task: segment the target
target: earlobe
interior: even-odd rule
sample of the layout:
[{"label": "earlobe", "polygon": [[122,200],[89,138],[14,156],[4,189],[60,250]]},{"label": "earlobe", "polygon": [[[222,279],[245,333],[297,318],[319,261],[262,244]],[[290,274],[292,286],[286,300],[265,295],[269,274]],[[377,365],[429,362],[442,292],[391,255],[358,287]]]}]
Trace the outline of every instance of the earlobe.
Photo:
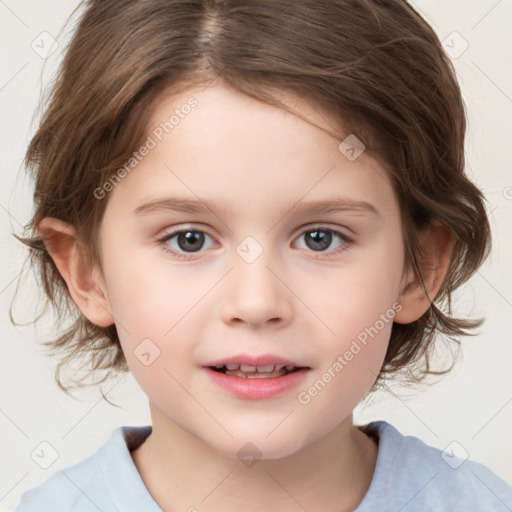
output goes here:
[{"label": "earlobe", "polygon": [[83,314],[93,323],[99,326],[106,327],[112,325],[114,321],[105,284],[100,270],[97,265],[92,267],[87,264],[83,247],[79,242],[75,227],[57,218],[46,217],[39,223],[38,230],[44,240],[45,246],[66,283],[70,295]]},{"label": "earlobe", "polygon": [[448,271],[455,240],[453,232],[444,226],[438,225],[431,225],[420,234],[421,255],[418,259],[418,265],[420,269],[423,285],[411,268],[405,277],[403,286],[397,299],[402,306],[401,310],[395,314],[394,322],[405,324],[418,320],[428,310],[438,294]]}]

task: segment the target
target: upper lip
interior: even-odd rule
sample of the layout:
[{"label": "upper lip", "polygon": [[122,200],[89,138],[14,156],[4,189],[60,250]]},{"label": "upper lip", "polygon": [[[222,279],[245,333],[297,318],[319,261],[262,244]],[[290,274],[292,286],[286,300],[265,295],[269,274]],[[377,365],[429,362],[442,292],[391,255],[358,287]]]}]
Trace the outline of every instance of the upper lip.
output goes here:
[{"label": "upper lip", "polygon": [[299,368],[304,368],[305,366],[291,360],[283,358],[279,356],[271,354],[254,355],[244,354],[219,359],[205,363],[203,366],[208,367],[213,367],[221,365],[234,364],[252,366],[256,367],[274,365],[293,366]]}]

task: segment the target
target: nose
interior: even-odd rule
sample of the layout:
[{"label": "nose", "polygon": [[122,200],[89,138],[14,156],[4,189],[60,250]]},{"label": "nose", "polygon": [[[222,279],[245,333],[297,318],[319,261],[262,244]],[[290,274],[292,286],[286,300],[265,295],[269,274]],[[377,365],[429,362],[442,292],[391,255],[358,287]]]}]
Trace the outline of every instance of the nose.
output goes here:
[{"label": "nose", "polygon": [[224,322],[231,324],[246,324],[252,327],[272,326],[276,328],[282,328],[290,323],[292,316],[292,293],[287,285],[285,276],[279,271],[281,267],[271,255],[271,251],[264,250],[262,254],[254,261],[250,262],[235,254],[233,261],[234,269],[228,274],[223,292],[222,317]]}]

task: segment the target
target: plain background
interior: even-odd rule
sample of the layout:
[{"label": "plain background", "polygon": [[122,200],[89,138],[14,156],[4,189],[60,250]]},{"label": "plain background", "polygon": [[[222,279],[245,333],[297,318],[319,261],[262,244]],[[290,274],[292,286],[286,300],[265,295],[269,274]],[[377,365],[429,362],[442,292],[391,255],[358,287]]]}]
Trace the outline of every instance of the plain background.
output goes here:
[{"label": "plain background", "polygon": [[[510,264],[511,248],[512,181],[510,143],[512,120],[512,41],[510,26],[512,3],[508,0],[463,0],[439,1],[416,0],[414,4],[444,41],[455,65],[468,111],[469,125],[467,144],[468,172],[487,197],[495,244],[491,256],[480,270],[456,295],[456,312],[486,319],[477,336],[464,338],[462,357],[454,370],[434,385],[418,390],[406,390],[394,385],[356,410],[355,419],[360,424],[377,419],[388,420],[404,434],[415,435],[429,444],[483,463],[512,484],[512,388],[511,381],[512,343],[512,273]],[[103,389],[109,399],[123,407],[115,409],[102,398],[98,387],[75,394],[81,401],[67,397],[56,385],[53,374],[57,361],[46,356],[37,341],[48,339],[53,330],[42,324],[14,327],[9,320],[9,310],[26,253],[11,233],[22,234],[22,227],[30,220],[32,183],[23,175],[22,158],[36,124],[33,118],[42,90],[49,82],[61,55],[63,37],[57,50],[45,60],[50,35],[57,39],[65,20],[77,4],[76,0],[26,1],[0,0],[0,106],[1,110],[0,143],[2,185],[0,189],[0,327],[2,347],[0,369],[0,429],[1,435],[0,510],[11,510],[23,491],[40,483],[57,470],[82,460],[103,444],[116,426],[151,424],[147,400],[130,374],[103,384]],[[27,278],[15,304],[14,315],[19,322],[28,322],[39,297],[32,279]]]}]

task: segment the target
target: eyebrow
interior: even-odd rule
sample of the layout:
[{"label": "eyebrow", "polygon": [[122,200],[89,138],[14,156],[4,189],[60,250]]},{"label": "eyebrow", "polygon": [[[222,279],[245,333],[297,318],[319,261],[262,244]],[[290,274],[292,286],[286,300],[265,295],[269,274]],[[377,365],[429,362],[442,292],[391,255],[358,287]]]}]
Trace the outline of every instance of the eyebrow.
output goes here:
[{"label": "eyebrow", "polygon": [[[169,197],[156,198],[142,204],[133,210],[134,215],[146,215],[161,211],[178,211],[186,213],[206,213],[207,211],[216,212],[227,213],[231,211],[227,206],[208,199],[190,199],[186,198],[169,196]],[[378,209],[372,204],[365,201],[356,201],[341,197],[332,198],[332,199],[307,202],[297,201],[286,206],[284,211],[302,214],[306,213],[315,214],[338,212],[358,212],[371,214],[380,217],[382,216]]]}]

